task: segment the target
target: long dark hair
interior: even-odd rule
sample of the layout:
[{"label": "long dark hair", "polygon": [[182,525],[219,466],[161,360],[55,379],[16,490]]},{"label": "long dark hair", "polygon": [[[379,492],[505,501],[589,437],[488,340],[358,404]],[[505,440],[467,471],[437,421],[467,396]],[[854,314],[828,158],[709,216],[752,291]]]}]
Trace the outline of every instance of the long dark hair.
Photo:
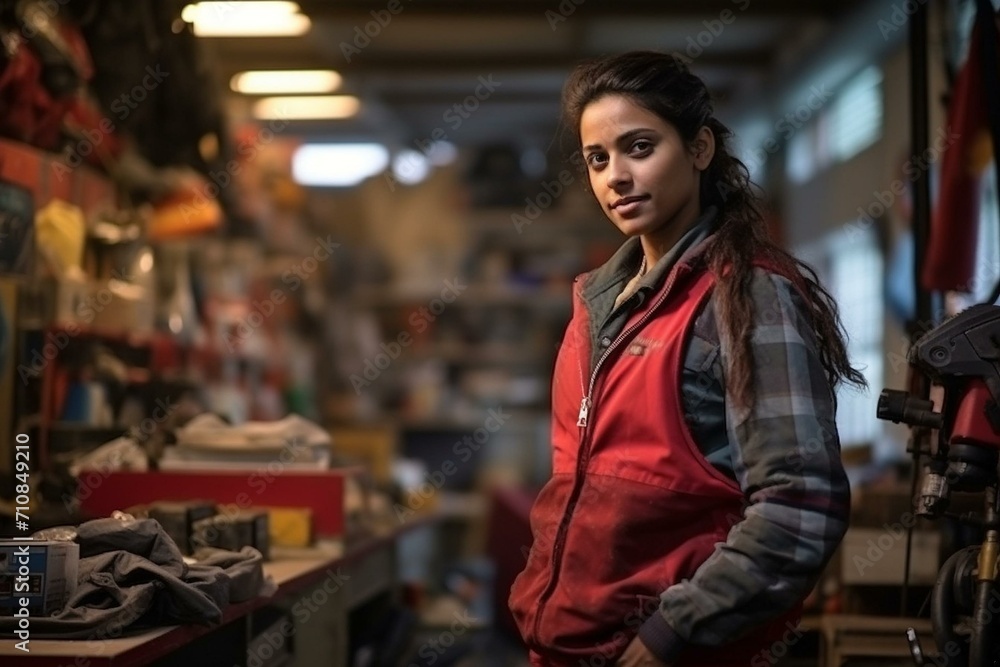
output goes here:
[{"label": "long dark hair", "polygon": [[565,124],[575,135],[578,149],[581,115],[588,104],[606,95],[623,95],[672,124],[690,148],[700,128],[707,126],[715,136],[715,154],[700,180],[700,204],[703,209],[714,204],[719,210],[716,231],[702,259],[716,278],[716,298],[723,333],[733,348],[727,373],[727,388],[740,406],[750,407],[754,402],[751,342],[756,318],[751,289],[755,261],[761,261],[781,274],[792,277],[807,300],[812,324],[818,339],[820,357],[831,387],[845,381],[863,388],[867,384],[862,374],[850,364],[846,349],[846,337],[834,299],[819,282],[814,270],[775,244],[768,236],[758,193],[751,184],[748,169],[730,150],[731,130],[714,117],[710,96],[704,81],[691,73],[681,58],[657,52],[632,52],[581,64],[572,73],[564,86],[562,104]]}]

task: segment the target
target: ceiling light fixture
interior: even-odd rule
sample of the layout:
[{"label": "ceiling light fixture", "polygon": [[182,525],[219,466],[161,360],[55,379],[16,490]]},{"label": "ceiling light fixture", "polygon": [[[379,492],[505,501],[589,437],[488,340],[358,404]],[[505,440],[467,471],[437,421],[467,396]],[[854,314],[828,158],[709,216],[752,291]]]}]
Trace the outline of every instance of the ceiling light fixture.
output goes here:
[{"label": "ceiling light fixture", "polygon": [[449,165],[457,159],[458,155],[458,150],[455,145],[447,141],[439,140],[431,143],[430,147],[426,150],[426,155],[431,165],[440,167]]},{"label": "ceiling light fixture", "polygon": [[388,149],[380,143],[341,143],[339,144],[304,144],[295,151],[292,158],[292,174],[296,183],[307,186],[346,187],[358,185],[366,179],[382,172],[391,163]]},{"label": "ceiling light fixture", "polygon": [[357,97],[349,95],[327,95],[325,96],[286,96],[262,98],[253,104],[252,111],[254,117],[258,119],[306,120],[330,120],[350,118],[356,115],[360,109],[361,103]]},{"label": "ceiling light fixture", "polygon": [[180,17],[185,21],[193,24],[195,35],[203,37],[248,37],[271,36],[297,36],[305,33],[311,28],[311,22],[308,16],[301,14],[299,5],[294,2],[274,0],[221,2],[219,1],[199,2],[185,6]]},{"label": "ceiling light fixture", "polygon": [[410,149],[406,149],[396,154],[392,161],[392,172],[395,180],[406,185],[415,185],[420,183],[428,177],[431,171],[431,165],[425,153]]},{"label": "ceiling light fixture", "polygon": [[342,82],[341,75],[332,70],[273,70],[271,71],[249,71],[236,74],[231,78],[230,86],[233,91],[246,94],[296,94],[329,93],[338,89]]}]

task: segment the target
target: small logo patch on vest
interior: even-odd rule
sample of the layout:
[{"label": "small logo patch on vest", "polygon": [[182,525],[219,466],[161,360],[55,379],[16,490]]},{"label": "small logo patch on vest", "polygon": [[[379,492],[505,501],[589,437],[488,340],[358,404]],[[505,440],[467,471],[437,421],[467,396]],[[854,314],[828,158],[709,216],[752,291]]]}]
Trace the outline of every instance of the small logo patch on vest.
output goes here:
[{"label": "small logo patch on vest", "polygon": [[664,341],[645,337],[639,335],[628,348],[628,354],[635,356],[643,356],[649,351],[660,350],[665,346]]}]

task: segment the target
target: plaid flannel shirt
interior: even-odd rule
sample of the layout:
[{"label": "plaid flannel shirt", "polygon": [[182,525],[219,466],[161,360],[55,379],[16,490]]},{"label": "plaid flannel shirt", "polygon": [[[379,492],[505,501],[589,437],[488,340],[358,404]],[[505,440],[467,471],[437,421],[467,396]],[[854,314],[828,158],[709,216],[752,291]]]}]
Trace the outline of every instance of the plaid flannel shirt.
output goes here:
[{"label": "plaid flannel shirt", "polygon": [[[737,409],[725,392],[725,372],[730,347],[719,333],[715,299],[711,296],[698,316],[685,355],[682,385],[684,412],[695,441],[709,462],[739,483],[745,498],[744,515],[692,578],[663,591],[660,614],[642,627],[641,638],[662,660],[673,661],[687,643],[709,646],[725,643],[790,610],[808,594],[846,532],[851,492],[842,464],[835,420],[835,399],[819,358],[817,337],[809,323],[808,306],[788,279],[757,268],[751,283],[757,322],[752,341],[755,402],[752,409]],[[639,282],[634,293],[616,309],[613,302],[626,281],[602,303],[592,303],[595,340],[618,335],[629,313],[661,284],[676,261],[708,236],[716,212],[710,208],[690,231]],[[636,238],[628,240],[637,247],[629,256],[637,271],[642,253]]]}]

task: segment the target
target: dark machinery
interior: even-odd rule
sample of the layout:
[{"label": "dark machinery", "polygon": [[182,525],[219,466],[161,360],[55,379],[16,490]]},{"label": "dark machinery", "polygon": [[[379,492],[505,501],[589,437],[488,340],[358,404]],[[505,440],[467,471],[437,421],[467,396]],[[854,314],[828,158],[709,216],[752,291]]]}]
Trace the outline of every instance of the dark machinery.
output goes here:
[{"label": "dark machinery", "polygon": [[[976,305],[955,316],[920,337],[911,347],[908,357],[911,367],[945,390],[940,412],[935,411],[933,402],[903,391],[883,389],[878,406],[878,418],[907,424],[926,433],[937,431],[936,443],[932,443],[930,461],[925,466],[922,487],[914,500],[917,515],[931,520],[947,516],[982,529],[982,544],[957,551],[942,566],[931,596],[931,610],[935,639],[947,665],[954,667],[992,667],[1000,665],[1000,594],[997,579],[1000,550],[1000,507],[998,501],[998,463],[1000,459],[1000,305]],[[950,513],[949,508],[952,492],[982,494],[982,512]],[[908,637],[916,664],[927,664],[914,634]]]},{"label": "dark machinery", "polygon": [[[950,517],[979,530],[979,544],[957,551],[941,567],[931,595],[932,624],[939,654],[932,663],[952,667],[1000,667],[1000,593],[997,580],[1000,551],[1000,507],[998,503],[998,460],[1000,456],[1000,305],[1000,280],[985,304],[975,306],[926,331],[933,322],[932,293],[923,286],[921,277],[930,241],[930,178],[922,171],[913,183],[914,285],[916,316],[909,327],[913,341],[908,354],[910,366],[909,391],[884,390],[880,396],[877,417],[910,425],[914,475],[913,499],[917,515],[929,519]],[[911,147],[915,155],[928,149],[928,9],[920,2],[909,23]],[[982,47],[983,95],[985,100],[998,189],[1000,185],[1000,75],[998,71],[997,14],[991,0],[975,0],[977,19],[985,27]],[[957,514],[949,511],[953,492],[981,494],[982,511]],[[913,525],[908,530],[901,612],[906,614]],[[915,665],[929,664],[912,629],[906,635]],[[931,382],[944,389],[939,412],[929,399]],[[929,455],[919,493],[916,488],[920,458]]]}]

